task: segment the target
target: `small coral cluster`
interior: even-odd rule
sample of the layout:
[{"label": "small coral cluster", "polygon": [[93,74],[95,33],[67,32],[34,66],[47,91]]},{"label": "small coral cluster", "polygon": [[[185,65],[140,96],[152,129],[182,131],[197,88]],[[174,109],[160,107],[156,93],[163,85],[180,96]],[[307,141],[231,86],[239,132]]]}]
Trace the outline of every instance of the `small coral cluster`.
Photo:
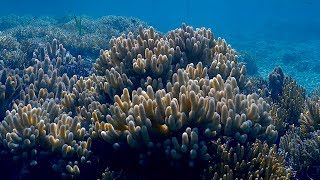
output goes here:
[{"label": "small coral cluster", "polygon": [[300,118],[301,128],[303,132],[303,133],[307,133],[315,131],[320,130],[320,125],[319,127],[320,119],[320,104],[319,100],[315,99],[314,100],[308,99],[307,102],[307,106],[306,110],[302,113],[301,114]]},{"label": "small coral cluster", "polygon": [[210,164],[209,168],[204,170],[202,179],[233,179],[237,178],[242,179],[290,179],[291,173],[285,166],[286,162],[284,156],[278,154],[276,144],[270,147],[258,140],[251,144],[247,144],[243,145],[238,143],[225,143],[220,139],[216,140],[218,141],[213,141],[212,144],[215,155],[216,154],[215,158]]},{"label": "small coral cluster", "polygon": [[[10,109],[5,113],[5,117],[0,126],[0,142],[4,149],[2,150],[4,154],[10,153],[14,161],[19,162],[24,162],[27,167],[37,166],[38,163],[44,163],[44,159],[58,159],[51,161],[51,168],[55,171],[59,172],[65,177],[67,173],[73,176],[80,173],[79,167],[83,164],[90,163],[88,159],[90,155],[91,138],[86,135],[87,133],[81,122],[80,117],[73,115],[76,113],[69,109],[70,103],[66,94],[67,92],[76,91],[77,84],[81,82],[81,78],[78,80],[77,76],[68,77],[65,68],[70,62],[80,60],[69,55],[61,44],[58,46],[57,41],[54,39],[52,44],[48,44],[45,51],[38,54],[35,51],[33,61],[36,63],[24,70],[22,75],[17,71],[12,78],[6,70],[1,71],[3,79],[7,78],[4,88],[4,93],[7,102],[5,105],[12,107],[4,107],[4,109]],[[5,148],[10,151],[5,153]],[[67,168],[61,169],[64,165]],[[17,94],[14,98],[12,94]]]},{"label": "small coral cluster", "polygon": [[19,95],[21,88],[22,88],[21,83],[21,79],[17,74],[16,76],[16,72],[10,69],[4,68],[1,70],[0,71],[0,99],[1,103],[0,106],[0,119],[3,119],[5,115],[5,111],[7,110],[14,99],[16,99]]},{"label": "small coral cluster", "polygon": [[[282,95],[275,99],[274,100],[272,107],[271,115],[272,115],[274,123],[278,128],[277,130],[282,133],[284,133],[288,128],[288,126],[293,125],[298,126],[300,125],[299,120],[300,114],[304,111],[305,107],[306,94],[305,89],[301,86],[297,84],[297,82],[290,77],[286,77],[284,80],[282,90],[281,88],[281,93]],[[271,95],[272,97],[272,92]]]},{"label": "small coral cluster", "polygon": [[285,78],[285,76],[281,68],[282,67],[276,67],[269,75],[269,86],[270,90],[271,98],[275,100],[279,100],[279,99],[282,95],[283,91],[283,87]]}]

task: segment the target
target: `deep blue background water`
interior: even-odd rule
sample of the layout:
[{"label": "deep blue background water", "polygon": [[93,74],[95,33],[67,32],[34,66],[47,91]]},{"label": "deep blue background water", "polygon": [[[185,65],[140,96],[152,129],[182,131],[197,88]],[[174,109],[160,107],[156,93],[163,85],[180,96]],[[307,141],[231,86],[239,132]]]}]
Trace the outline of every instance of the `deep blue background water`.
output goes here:
[{"label": "deep blue background water", "polygon": [[[148,22],[161,31],[166,31],[180,26],[182,21],[197,27],[201,26],[212,27],[218,32],[231,33],[240,33],[250,31],[254,31],[258,32],[267,29],[281,31],[300,30],[320,31],[320,14],[319,10],[320,6],[320,1],[316,0],[225,0],[221,1],[213,0],[203,0],[199,1],[193,0],[143,0],[139,1],[103,0],[86,1],[76,0],[37,1],[35,0],[25,1],[17,0],[1,0],[0,15],[4,15],[12,13],[20,15],[58,15],[73,14],[80,15],[84,14],[97,17],[107,15],[114,15],[133,16]],[[279,28],[279,24],[287,25],[287,28],[283,27]]]}]

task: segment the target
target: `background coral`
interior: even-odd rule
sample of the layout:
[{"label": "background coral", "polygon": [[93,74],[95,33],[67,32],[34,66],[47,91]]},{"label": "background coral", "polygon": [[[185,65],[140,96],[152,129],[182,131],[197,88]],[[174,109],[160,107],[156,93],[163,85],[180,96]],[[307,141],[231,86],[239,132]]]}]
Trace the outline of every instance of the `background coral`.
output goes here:
[{"label": "background coral", "polygon": [[[66,47],[70,53],[76,56],[80,54],[89,60],[94,59],[101,49],[105,49],[108,47],[108,43],[112,36],[118,36],[124,33],[132,32],[137,34],[137,27],[140,25],[147,26],[145,23],[135,18],[131,18],[115,16],[107,16],[96,19],[92,19],[88,17],[80,16],[81,20],[81,25],[83,29],[83,34],[79,36],[77,24],[76,23],[72,16],[66,16],[63,18],[35,17],[5,16],[0,17],[3,30],[0,34],[0,60],[3,60],[6,66],[16,67],[21,69],[28,66],[30,60],[33,56],[33,50],[38,48],[46,43],[56,39]],[[11,47],[2,47],[3,45],[9,46]]]},{"label": "background coral", "polygon": [[248,76],[249,75],[258,75],[258,67],[256,63],[256,58],[251,55],[248,51],[240,51],[239,54],[239,61],[244,63],[246,65],[247,69]]},{"label": "background coral", "polygon": [[6,110],[10,109],[14,100],[19,97],[20,90],[22,90],[22,82],[21,78],[17,75],[15,71],[9,69],[3,68],[5,69],[0,70],[0,117],[0,122],[2,121],[5,116],[5,114]]},{"label": "background coral", "polygon": [[269,75],[269,86],[271,93],[271,98],[276,101],[280,99],[278,98],[282,96],[283,89],[283,85],[285,78],[285,76],[281,68],[282,67],[276,67]]}]

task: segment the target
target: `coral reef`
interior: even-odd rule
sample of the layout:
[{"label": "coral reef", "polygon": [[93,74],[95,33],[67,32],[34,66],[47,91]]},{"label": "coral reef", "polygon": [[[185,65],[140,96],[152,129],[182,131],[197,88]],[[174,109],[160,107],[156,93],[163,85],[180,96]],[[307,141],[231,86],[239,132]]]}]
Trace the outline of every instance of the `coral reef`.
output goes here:
[{"label": "coral reef", "polygon": [[[236,81],[234,78],[224,83],[221,77],[218,74],[217,78],[185,81],[186,85],[181,85],[179,94],[175,95],[174,91],[167,93],[163,90],[154,91],[151,86],[147,86],[147,92],[141,89],[135,90],[130,95],[127,89],[124,89],[121,98],[116,95],[114,105],[110,106],[110,115],[106,116],[107,122],[96,122],[91,134],[99,134],[99,137],[119,148],[121,142],[125,141],[131,148],[137,148],[148,147],[151,151],[155,144],[161,145],[171,158],[178,160],[186,156],[191,160],[198,158],[206,160],[211,157],[206,153],[205,139],[223,135],[232,137],[242,143],[257,138],[273,143],[277,137],[277,133],[271,124],[271,119],[268,113],[270,106],[255,94],[246,96],[242,94],[237,93]],[[232,82],[235,87],[232,91]],[[219,85],[219,81],[223,83]]]},{"label": "coral reef", "polygon": [[[280,143],[279,145],[281,154],[285,154],[288,160],[288,164],[296,171],[296,177],[300,179],[300,178],[309,177],[310,179],[317,178],[319,174],[318,172],[319,166],[320,150],[319,152],[320,144],[320,139],[319,122],[320,118],[319,97],[316,89],[310,96],[305,99],[298,100],[301,94],[294,92],[299,89],[301,93],[302,88],[298,86],[291,80],[288,87],[289,91],[294,94],[291,101],[292,102],[291,107],[287,107],[289,111],[292,106],[293,109],[299,107],[299,108],[289,114],[293,114],[292,118],[296,119],[300,112],[300,118],[298,122],[294,122],[293,126],[289,126],[287,132],[280,139]],[[301,127],[295,127],[295,125],[299,126]],[[292,87],[290,86],[295,85]],[[299,100],[296,102],[294,101]]]},{"label": "coral reef", "polygon": [[[198,179],[202,177],[219,178],[273,178],[288,179],[292,174],[282,154],[277,154],[278,127],[272,118],[270,101],[266,92],[265,81],[256,80],[252,82],[247,76],[246,66],[238,61],[237,52],[222,38],[215,38],[211,29],[195,28],[183,24],[181,28],[173,30],[164,35],[156,31],[153,27],[147,28],[140,26],[135,32],[130,32],[110,39],[110,49],[100,51],[100,55],[92,66],[94,71],[85,63],[86,59],[81,55],[74,57],[62,40],[58,38],[34,48],[28,65],[22,70],[11,70],[2,68],[0,72],[1,98],[6,100],[5,107],[0,106],[3,118],[0,124],[0,167],[4,166],[2,162],[9,161],[8,169],[14,166],[21,171],[30,172],[25,177],[44,178],[34,172],[45,169],[52,174],[52,178],[88,178],[130,178],[146,179],[161,178],[188,178]],[[305,100],[298,96],[293,97],[292,92],[303,93],[296,83],[289,80],[284,83],[281,95],[285,96],[280,102],[295,109],[289,112],[290,117],[298,109],[292,105]],[[278,69],[272,75],[270,83],[274,87],[282,83],[282,71]],[[88,32],[91,28],[85,18],[80,21],[84,31],[81,37],[89,36]],[[131,19],[131,28],[140,22]],[[125,25],[119,32],[125,32],[129,27]],[[279,96],[280,92],[274,89],[273,96]],[[122,23],[116,17],[112,22]],[[109,20],[102,19],[107,24]]]}]

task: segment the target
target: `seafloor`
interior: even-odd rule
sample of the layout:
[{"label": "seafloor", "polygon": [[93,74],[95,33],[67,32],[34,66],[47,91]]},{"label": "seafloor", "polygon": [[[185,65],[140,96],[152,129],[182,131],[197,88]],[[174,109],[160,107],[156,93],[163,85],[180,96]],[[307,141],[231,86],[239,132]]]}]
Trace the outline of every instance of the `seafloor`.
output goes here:
[{"label": "seafloor", "polygon": [[[95,19],[83,16],[45,17],[24,17],[11,15],[0,17],[0,179],[257,179],[320,179],[320,90],[318,86],[320,75],[318,60],[320,41],[299,39],[294,40],[270,38],[249,34],[236,40],[232,36],[217,37],[211,29],[200,27],[193,27],[185,24],[168,32],[161,32],[138,19],[129,17],[108,16]],[[232,39],[230,45],[228,38]]]}]

